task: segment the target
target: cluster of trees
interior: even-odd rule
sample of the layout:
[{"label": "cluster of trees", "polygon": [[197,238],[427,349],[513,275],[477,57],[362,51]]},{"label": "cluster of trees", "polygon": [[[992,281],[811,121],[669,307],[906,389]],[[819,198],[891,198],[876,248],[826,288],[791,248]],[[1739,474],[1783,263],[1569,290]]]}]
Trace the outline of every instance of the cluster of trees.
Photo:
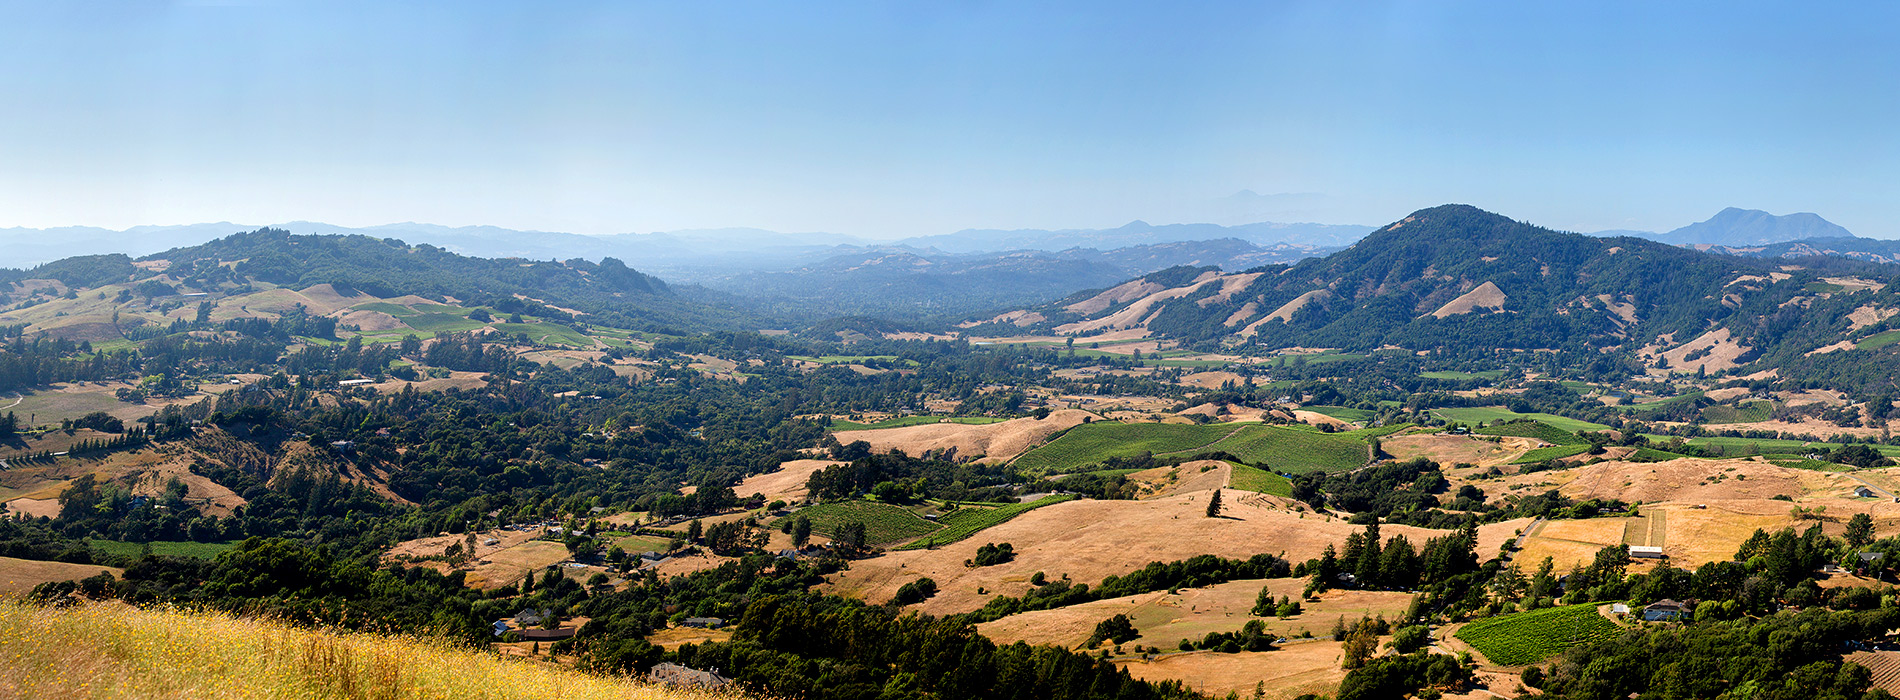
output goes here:
[{"label": "cluster of trees", "polygon": [[1411,590],[1443,583],[1479,571],[1476,549],[1477,534],[1475,525],[1469,525],[1455,532],[1428,540],[1421,548],[1415,548],[1402,534],[1382,541],[1379,524],[1375,522],[1348,536],[1343,552],[1336,553],[1331,546],[1317,560],[1303,564],[1298,574],[1311,576],[1308,594],[1341,586],[1380,589]]},{"label": "cluster of trees", "polygon": [[912,614],[900,615],[890,608],[871,606],[836,597],[801,594],[763,597],[749,605],[730,644],[684,645],[670,657],[696,667],[714,667],[743,682],[786,698],[849,698],[908,697],[1084,700],[1189,698],[1195,694],[1172,682],[1155,684],[1136,680],[1111,663],[1050,646],[995,645],[966,623]]}]

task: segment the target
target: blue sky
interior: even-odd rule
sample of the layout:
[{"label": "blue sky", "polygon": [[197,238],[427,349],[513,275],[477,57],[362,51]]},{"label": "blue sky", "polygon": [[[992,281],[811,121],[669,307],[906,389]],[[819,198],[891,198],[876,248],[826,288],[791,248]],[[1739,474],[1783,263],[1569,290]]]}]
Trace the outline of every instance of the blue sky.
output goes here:
[{"label": "blue sky", "polygon": [[[603,233],[739,226],[888,238],[976,227],[1107,227],[1126,223],[1258,219],[1380,224],[1426,206],[1459,201],[1564,230],[1674,229],[1728,206],[1818,213],[1862,235],[1900,238],[1900,3],[1017,3],[803,3],[777,2],[444,3],[0,3],[0,226],[173,224],[225,220],[259,224],[304,219],[352,226],[405,221]],[[1268,195],[1239,203],[1228,197],[1242,190]]]}]

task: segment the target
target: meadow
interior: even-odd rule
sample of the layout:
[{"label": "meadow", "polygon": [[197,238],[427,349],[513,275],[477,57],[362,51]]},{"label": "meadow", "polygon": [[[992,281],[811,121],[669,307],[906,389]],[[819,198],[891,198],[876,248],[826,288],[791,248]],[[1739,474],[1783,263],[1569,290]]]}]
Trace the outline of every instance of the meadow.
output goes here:
[{"label": "meadow", "polygon": [[1454,636],[1475,648],[1493,663],[1504,666],[1516,666],[1539,662],[1577,644],[1613,635],[1620,629],[1615,623],[1598,613],[1596,604],[1583,604],[1516,613],[1471,622],[1458,630]]},{"label": "meadow", "polygon": [[299,628],[268,620],[240,619],[217,613],[141,609],[126,605],[98,603],[56,609],[0,600],[0,648],[11,652],[0,656],[0,696],[27,698],[129,698],[239,700],[339,698],[378,700],[404,698],[524,700],[657,700],[708,697],[697,693],[665,689],[627,679],[584,674],[553,665],[506,658],[419,637],[390,637]]}]

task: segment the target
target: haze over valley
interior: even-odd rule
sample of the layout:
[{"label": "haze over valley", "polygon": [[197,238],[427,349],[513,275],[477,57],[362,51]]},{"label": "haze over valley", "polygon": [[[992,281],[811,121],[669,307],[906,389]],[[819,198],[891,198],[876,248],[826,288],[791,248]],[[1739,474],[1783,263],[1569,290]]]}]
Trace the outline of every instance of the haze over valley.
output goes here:
[{"label": "haze over valley", "polygon": [[0,697],[33,698],[780,698],[791,700],[1891,699],[1900,679],[1900,236],[1896,221],[1892,8],[1236,3],[1184,6],[416,5],[412,3],[0,7],[0,153]]}]

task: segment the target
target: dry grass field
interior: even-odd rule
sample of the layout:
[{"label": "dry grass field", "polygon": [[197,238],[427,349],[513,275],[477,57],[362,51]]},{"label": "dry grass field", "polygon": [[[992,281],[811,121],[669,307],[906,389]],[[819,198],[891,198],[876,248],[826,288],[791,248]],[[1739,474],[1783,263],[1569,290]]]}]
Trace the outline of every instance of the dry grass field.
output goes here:
[{"label": "dry grass field", "polygon": [[11,652],[0,656],[0,697],[46,700],[86,700],[116,698],[216,700],[282,700],[322,698],[408,698],[448,700],[594,700],[662,700],[710,697],[689,691],[663,689],[627,679],[577,673],[556,666],[504,657],[426,639],[312,630],[266,620],[240,619],[220,614],[138,609],[120,604],[95,604],[66,608],[45,608],[0,601],[0,648]]},{"label": "dry grass field", "polygon": [[0,513],[11,515],[24,515],[30,517],[42,517],[53,518],[58,516],[61,509],[58,499],[42,499],[20,498],[5,503],[4,508]]},{"label": "dry grass field", "polygon": [[[537,540],[540,531],[491,530],[477,534],[476,560],[462,568],[467,571],[467,584],[472,587],[489,590],[516,583],[526,574],[558,563],[570,557],[566,547],[558,542]],[[383,555],[384,561],[413,557],[430,557],[442,555],[448,546],[464,542],[464,535],[439,535],[401,542]],[[451,569],[445,561],[428,561],[420,565],[446,572]],[[484,544],[489,539],[498,540],[496,545]]]},{"label": "dry grass field", "polygon": [[[1174,650],[1182,639],[1199,640],[1210,632],[1236,632],[1254,617],[1249,613],[1260,590],[1264,587],[1277,597],[1299,598],[1306,582],[1300,578],[1263,580],[1241,580],[1171,593],[1159,591],[1048,610],[1026,612],[978,625],[979,631],[999,644],[1021,641],[1031,644],[1047,644],[1080,649],[1098,623],[1117,614],[1127,614],[1142,636],[1133,643]],[[1325,593],[1317,603],[1305,603],[1302,614],[1286,619],[1272,617],[1260,618],[1270,632],[1291,638],[1305,631],[1324,636],[1338,618],[1356,619],[1363,615],[1400,619],[1410,603],[1412,595],[1400,592],[1352,591],[1336,590]]]},{"label": "dry grass field", "polygon": [[[1140,499],[1149,500],[1198,491],[1210,491],[1217,488],[1225,488],[1231,482],[1232,466],[1225,461],[1213,460],[1201,460],[1182,464],[1174,467],[1159,467],[1128,474],[1129,481],[1139,484],[1141,489]],[[1227,494],[1223,498],[1235,498],[1239,494]]]},{"label": "dry grass field", "polygon": [[1631,525],[1632,518],[1601,518],[1579,521],[1549,521],[1521,540],[1515,559],[1523,567],[1534,567],[1545,556],[1552,556],[1558,570],[1567,570],[1572,564],[1588,564],[1601,547],[1632,543],[1635,537],[1652,546],[1662,546],[1670,564],[1690,569],[1712,561],[1731,559],[1742,543],[1758,529],[1772,532],[1784,528],[1804,529],[1819,524],[1830,536],[1844,535],[1847,519],[1862,511],[1873,516],[1877,535],[1883,537],[1900,531],[1900,504],[1874,500],[1818,498],[1800,501],[1802,507],[1829,506],[1822,519],[1796,519],[1790,512],[1795,503],[1766,499],[1730,499],[1649,504],[1642,506],[1643,521]]},{"label": "dry grass field", "polygon": [[996,423],[978,425],[951,423],[930,424],[893,428],[852,431],[840,435],[840,440],[847,442],[864,441],[880,452],[898,448],[911,455],[920,455],[927,451],[954,449],[958,460],[983,456],[990,461],[1007,461],[1048,440],[1053,436],[1088,420],[1099,420],[1100,416],[1087,411],[1066,409],[1054,411],[1044,419],[1022,418]]},{"label": "dry grass field", "polygon": [[1346,673],[1340,667],[1343,644],[1326,640],[1302,640],[1273,651],[1226,654],[1207,651],[1167,654],[1152,660],[1118,659],[1117,663],[1134,677],[1149,681],[1176,680],[1203,694],[1218,697],[1237,692],[1241,697],[1251,697],[1257,685],[1264,685],[1266,698],[1273,700],[1291,699],[1304,694],[1333,694]]},{"label": "dry grass field", "polygon": [[768,503],[775,500],[783,500],[794,504],[807,496],[806,484],[812,473],[842,463],[830,460],[805,459],[785,462],[774,472],[748,477],[735,487],[733,492],[742,498],[754,494],[762,494]]},{"label": "dry grass field", "polygon": [[[874,602],[888,601],[900,586],[925,575],[937,581],[939,593],[918,608],[925,613],[946,614],[974,610],[996,594],[1019,595],[1029,588],[1028,579],[1039,570],[1052,579],[1067,573],[1073,581],[1095,584],[1108,575],[1122,575],[1156,561],[1177,561],[1208,553],[1240,560],[1262,552],[1282,555],[1297,562],[1319,555],[1327,545],[1337,546],[1360,527],[1335,518],[1286,510],[1271,499],[1241,499],[1238,492],[1227,491],[1223,501],[1229,504],[1222,518],[1205,518],[1208,492],[1196,492],[1143,501],[1076,500],[1033,510],[966,540],[932,550],[900,551],[853,563],[850,569],[832,577],[829,590]],[[1495,555],[1502,542],[1529,521],[1519,519],[1481,527],[1477,553],[1486,559]],[[962,566],[984,543],[1012,543],[1017,556],[1009,563],[972,569]],[[1386,537],[1403,534],[1417,544],[1446,532],[1390,525],[1381,528]]]},{"label": "dry grass field", "polygon": [[83,579],[105,572],[110,572],[116,577],[124,572],[120,569],[103,566],[19,559],[8,557],[0,557],[0,595],[23,593],[42,583]]},{"label": "dry grass field", "polygon": [[1467,436],[1428,434],[1390,436],[1381,440],[1381,449],[1400,460],[1423,457],[1447,466],[1458,463],[1466,463],[1484,466],[1507,464],[1528,451],[1546,443],[1528,438],[1505,438],[1499,443]]},{"label": "dry grass field", "polygon": [[1860,484],[1845,474],[1782,467],[1758,459],[1684,459],[1648,463],[1608,461],[1573,468],[1509,476],[1500,481],[1479,482],[1494,501],[1508,494],[1524,495],[1554,489],[1575,500],[1617,498],[1630,503],[1751,499],[1766,499],[1782,494],[1796,499],[1815,497],[1838,498]]}]

